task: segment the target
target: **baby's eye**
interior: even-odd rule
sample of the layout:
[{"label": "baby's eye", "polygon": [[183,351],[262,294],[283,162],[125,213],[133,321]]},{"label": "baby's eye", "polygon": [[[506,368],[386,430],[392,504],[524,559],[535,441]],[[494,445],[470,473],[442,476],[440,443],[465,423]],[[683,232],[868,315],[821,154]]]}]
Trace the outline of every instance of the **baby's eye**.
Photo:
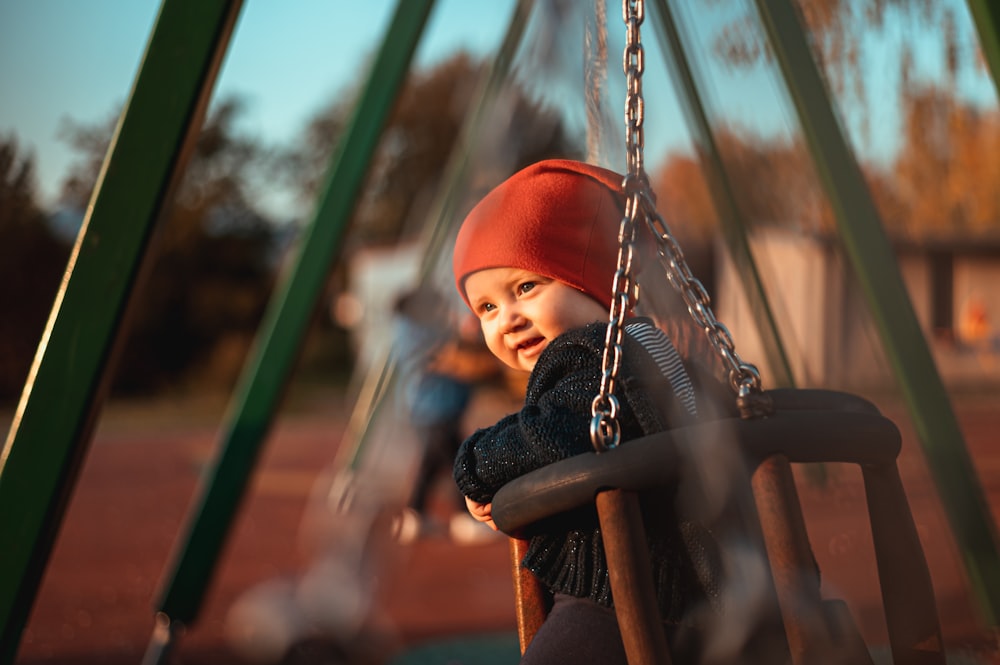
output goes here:
[{"label": "baby's eye", "polygon": [[518,293],[522,294],[526,293],[532,290],[536,286],[536,282],[528,281],[522,283],[518,285]]},{"label": "baby's eye", "polygon": [[488,313],[494,311],[497,307],[492,303],[483,303],[480,307],[481,312]]}]

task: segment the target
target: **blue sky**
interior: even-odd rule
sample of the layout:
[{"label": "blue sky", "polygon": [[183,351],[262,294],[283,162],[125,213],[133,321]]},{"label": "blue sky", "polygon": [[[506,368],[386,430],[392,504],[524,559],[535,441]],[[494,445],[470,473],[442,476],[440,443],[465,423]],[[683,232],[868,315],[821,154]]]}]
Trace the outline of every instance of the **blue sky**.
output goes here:
[{"label": "blue sky", "polygon": [[[42,195],[51,197],[72,155],[57,134],[63,117],[86,123],[102,122],[126,100],[160,4],[160,0],[0,0],[0,136],[16,132],[22,148],[34,151]],[[216,88],[217,97],[236,92],[247,100],[246,129],[276,141],[293,137],[311,115],[342,88],[360,75],[369,55],[377,49],[396,3],[392,1],[296,0],[246,0]],[[417,56],[417,64],[434,62],[461,47],[481,55],[496,47],[513,6],[513,0],[479,1],[471,12],[467,0],[438,0]]]},{"label": "blue sky", "polygon": [[[43,203],[51,204],[74,154],[58,133],[66,118],[85,125],[103,122],[126,101],[161,0],[0,0],[0,135],[16,133],[22,149],[33,151]],[[308,121],[333,95],[364,75],[369,56],[377,49],[396,4],[395,0],[246,0],[215,91],[215,99],[235,93],[247,102],[242,129],[271,143],[292,140]],[[426,67],[461,49],[484,56],[496,50],[517,0],[438,0],[418,49],[415,66]],[[656,46],[652,27],[643,32],[648,52],[645,91],[647,99],[647,153],[687,143],[687,134]],[[625,86],[619,63],[624,30],[616,3],[609,3],[609,116],[620,125]],[[746,107],[753,108],[752,96],[767,106],[773,93],[759,84],[759,75],[733,77],[730,85],[745,90]],[[584,106],[564,93],[578,82],[543,80],[538,89],[555,104]],[[758,118],[774,117],[759,112]]]},{"label": "blue sky", "polygon": [[[51,202],[73,154],[57,134],[64,118],[87,124],[102,122],[127,99],[161,0],[0,0],[0,136],[16,133],[22,149],[33,151],[43,203]],[[367,58],[377,48],[396,4],[395,0],[246,0],[216,88],[216,97],[238,94],[248,103],[242,129],[271,143],[291,140],[332,96],[366,73]],[[438,0],[416,55],[416,66],[428,66],[461,48],[483,56],[496,49],[516,0]],[[795,125],[774,72],[765,67],[739,72],[720,70],[716,65],[709,92],[715,108],[764,133],[794,132]],[[670,147],[685,149],[688,136],[650,26],[642,33],[646,45],[647,153],[658,154]],[[616,2],[609,2],[609,108],[614,121],[620,124],[623,91],[619,66],[622,28]],[[887,155],[894,147],[892,126],[899,111],[882,92],[880,102],[865,110],[879,130],[864,149]],[[873,44],[870,85],[873,90],[892,90],[894,63],[878,61],[909,28],[899,26],[880,37],[885,44]],[[679,3],[697,41],[708,44],[721,21],[719,3],[700,4],[696,21],[689,4]],[[558,98],[576,81],[544,81],[540,88],[561,104],[583,104]],[[994,105],[991,83],[985,75],[969,83],[973,95]],[[940,64],[917,53],[921,68],[932,77]],[[959,6],[960,30],[970,30],[962,0],[941,0]],[[703,46],[692,57],[711,68],[710,50]],[[931,54],[934,35],[928,35],[926,52]]]}]

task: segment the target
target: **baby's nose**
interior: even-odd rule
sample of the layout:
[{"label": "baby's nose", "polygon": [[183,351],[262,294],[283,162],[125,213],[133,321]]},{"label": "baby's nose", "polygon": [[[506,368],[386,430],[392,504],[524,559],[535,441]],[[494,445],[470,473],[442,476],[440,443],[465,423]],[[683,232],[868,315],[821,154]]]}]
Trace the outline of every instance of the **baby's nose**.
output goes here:
[{"label": "baby's nose", "polygon": [[512,332],[520,329],[524,325],[526,320],[518,307],[514,306],[504,308],[502,315],[502,327],[504,332]]}]

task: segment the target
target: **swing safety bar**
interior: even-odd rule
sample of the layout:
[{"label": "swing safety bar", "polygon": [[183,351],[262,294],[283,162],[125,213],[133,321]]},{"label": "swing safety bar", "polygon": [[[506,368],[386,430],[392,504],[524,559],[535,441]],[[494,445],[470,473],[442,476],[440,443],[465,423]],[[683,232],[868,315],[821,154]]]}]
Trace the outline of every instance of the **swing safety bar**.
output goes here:
[{"label": "swing safety bar", "polygon": [[[730,478],[756,497],[752,476],[773,459],[793,463],[857,463],[862,473],[893,664],[944,664],[943,644],[930,576],[896,465],[902,442],[898,428],[867,400],[839,391],[784,389],[767,391],[774,401],[776,415],[760,419],[725,418],[635,439],[607,452],[577,455],[527,474],[504,486],[493,499],[493,517],[500,530],[511,535],[516,608],[522,651],[545,616],[547,599],[536,581],[519,564],[533,526],[544,519],[596,501],[623,639],[630,664],[670,662],[657,650],[666,648],[648,577],[643,584],[641,574],[648,574],[643,527],[637,511],[637,492],[687,482],[698,447],[709,441],[731,441],[740,451],[745,470],[742,478]],[[819,581],[804,525],[785,516],[759,515],[757,531],[769,561],[791,662],[872,662],[843,602],[820,599]]]}]

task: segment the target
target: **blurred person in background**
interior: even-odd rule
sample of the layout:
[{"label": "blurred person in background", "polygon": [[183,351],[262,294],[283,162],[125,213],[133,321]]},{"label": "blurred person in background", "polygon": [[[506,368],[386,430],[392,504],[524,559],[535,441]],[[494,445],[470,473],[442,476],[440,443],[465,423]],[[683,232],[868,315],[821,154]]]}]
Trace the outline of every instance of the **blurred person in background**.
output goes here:
[{"label": "blurred person in background", "polygon": [[407,542],[434,532],[440,527],[430,510],[430,500],[441,479],[447,477],[451,516],[447,519],[449,535],[457,542],[473,542],[494,537],[494,533],[471,518],[466,509],[464,498],[450,480],[453,463],[460,444],[464,440],[463,419],[477,385],[497,377],[500,372],[500,365],[485,345],[477,318],[468,314],[458,317],[450,313],[441,294],[428,286],[405,292],[394,303],[394,350],[401,378],[401,387],[410,422],[420,447],[421,461],[410,500],[399,521],[398,536],[401,541]]}]

